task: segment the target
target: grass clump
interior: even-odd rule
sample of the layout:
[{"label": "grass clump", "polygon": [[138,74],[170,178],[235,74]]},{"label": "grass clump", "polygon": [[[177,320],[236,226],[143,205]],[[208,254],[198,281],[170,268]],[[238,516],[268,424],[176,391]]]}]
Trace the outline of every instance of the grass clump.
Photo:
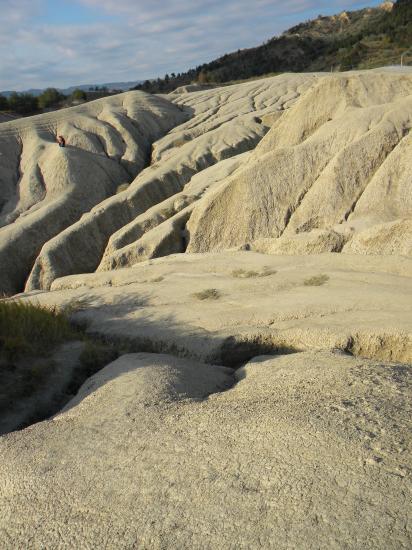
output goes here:
[{"label": "grass clump", "polygon": [[206,289],[197,293],[194,293],[192,296],[200,300],[216,300],[220,298],[221,294],[217,289],[211,288],[210,289]]},{"label": "grass clump", "polygon": [[[67,341],[75,339],[79,334],[72,328],[66,315],[53,309],[31,303],[27,301],[11,300],[1,300],[0,305],[0,414],[3,418],[22,400],[29,398],[39,390],[47,387],[51,375],[54,371],[56,365],[51,355],[55,348]],[[42,403],[35,407],[43,410],[46,404]]]},{"label": "grass clump", "polygon": [[321,286],[327,282],[328,280],[329,282],[329,276],[325,274],[319,274],[321,275],[314,276],[305,280],[304,283],[305,286]]},{"label": "grass clump", "polygon": [[265,269],[261,272],[250,270],[239,269],[232,271],[232,276],[238,278],[249,278],[266,277],[278,273],[276,272],[278,271],[267,268],[263,268]]},{"label": "grass clump", "polygon": [[258,277],[259,273],[255,271],[251,270],[250,271],[242,269],[238,269],[233,271],[232,272],[232,276],[238,278],[251,278]]},{"label": "grass clump", "polygon": [[27,356],[44,356],[56,346],[64,341],[75,338],[75,331],[71,326],[66,315],[53,309],[31,303],[32,302],[14,301],[0,301],[0,359],[14,360]]}]

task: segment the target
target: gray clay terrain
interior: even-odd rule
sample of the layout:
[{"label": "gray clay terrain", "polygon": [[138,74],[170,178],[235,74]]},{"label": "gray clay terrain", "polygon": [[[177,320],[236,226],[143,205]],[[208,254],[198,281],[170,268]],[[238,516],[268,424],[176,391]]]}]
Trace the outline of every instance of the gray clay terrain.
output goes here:
[{"label": "gray clay terrain", "polygon": [[[15,432],[24,415],[24,404],[0,423],[0,548],[279,549],[409,549],[412,545],[412,377],[412,75],[378,70],[362,72],[289,74],[210,89],[183,88],[169,95],[155,96],[133,91],[61,111],[0,124],[0,292],[7,300],[35,303],[64,313],[91,338],[114,346],[118,357],[82,383],[70,400],[47,419]],[[64,354],[54,378],[54,387],[66,381],[79,355],[71,354],[64,375]],[[55,145],[57,133],[66,137],[66,148]]]}]

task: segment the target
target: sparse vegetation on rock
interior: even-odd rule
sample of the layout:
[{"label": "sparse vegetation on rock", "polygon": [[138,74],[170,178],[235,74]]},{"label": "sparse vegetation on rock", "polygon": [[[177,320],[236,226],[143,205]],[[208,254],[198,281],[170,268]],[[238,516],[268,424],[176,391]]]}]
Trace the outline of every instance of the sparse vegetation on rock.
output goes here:
[{"label": "sparse vegetation on rock", "polygon": [[305,287],[306,286],[321,286],[325,284],[325,283],[329,281],[329,276],[325,274],[319,274],[321,275],[316,275],[312,277],[305,279],[303,283]]},{"label": "sparse vegetation on rock", "polygon": [[[169,96],[156,96],[134,91],[73,108],[0,125],[0,291],[10,297],[0,302],[0,436],[1,477],[0,490],[0,548],[60,547],[91,548],[201,548],[330,548],[411,548],[411,534],[405,527],[412,510],[408,491],[410,482],[412,337],[410,315],[412,288],[412,224],[411,161],[412,76],[396,69],[335,74],[329,70],[333,60],[342,68],[364,63],[374,44],[401,51],[408,32],[410,3],[400,2],[319,19],[298,26],[261,48],[239,51],[189,74],[205,82],[182,87]],[[222,88],[205,81],[225,79],[240,69],[247,76],[275,67],[327,68],[327,73],[288,73]],[[188,75],[172,75],[142,88],[164,91]],[[56,146],[56,133],[66,136],[66,148]]]},{"label": "sparse vegetation on rock", "polygon": [[12,360],[27,356],[45,356],[59,344],[75,337],[75,333],[66,315],[52,308],[39,305],[31,302],[15,300],[0,300],[0,359],[5,360]]},{"label": "sparse vegetation on rock", "polygon": [[221,292],[218,290],[214,288],[210,288],[202,291],[197,292],[192,295],[196,298],[201,301],[206,300],[218,300],[221,296]]}]

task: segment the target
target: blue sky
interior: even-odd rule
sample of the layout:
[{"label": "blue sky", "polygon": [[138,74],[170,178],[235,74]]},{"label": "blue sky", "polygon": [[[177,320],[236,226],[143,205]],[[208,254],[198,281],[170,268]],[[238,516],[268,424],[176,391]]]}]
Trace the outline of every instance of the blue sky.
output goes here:
[{"label": "blue sky", "polygon": [[355,0],[71,0],[0,0],[0,90],[19,90],[51,86],[62,87],[79,84],[137,80],[161,76],[167,73],[183,71],[234,50],[257,45],[297,23],[315,17],[319,14],[327,15],[381,4],[381,0],[359,1]]}]

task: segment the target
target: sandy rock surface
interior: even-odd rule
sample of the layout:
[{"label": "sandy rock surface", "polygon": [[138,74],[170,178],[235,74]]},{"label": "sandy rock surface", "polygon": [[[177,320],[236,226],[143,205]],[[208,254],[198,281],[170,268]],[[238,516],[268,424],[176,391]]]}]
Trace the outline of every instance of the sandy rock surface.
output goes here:
[{"label": "sandy rock surface", "polygon": [[[43,304],[69,308],[78,322],[87,322],[89,332],[106,338],[128,342],[136,350],[177,353],[204,361],[238,365],[257,354],[279,350],[332,349],[337,348],[368,357],[412,363],[412,325],[410,297],[412,293],[412,262],[409,258],[326,254],[298,256],[274,256],[250,252],[234,251],[214,254],[180,254],[137,264],[134,268],[61,278],[53,283],[51,292],[33,294],[25,298]],[[208,296],[213,288],[218,296]]]},{"label": "sandy rock surface", "polygon": [[[26,291],[14,297],[63,310],[96,341],[105,341],[120,358],[87,380],[63,410],[51,419],[0,437],[0,548],[138,548],[409,549],[412,545],[411,371],[412,359],[412,218],[411,161],[412,77],[409,73],[377,71],[336,74],[288,74],[226,87],[199,90],[183,89],[164,97],[131,92],[55,113],[0,125],[0,294]],[[64,134],[71,146],[60,150],[54,142],[55,133]],[[69,384],[70,372],[58,370],[54,381]]]},{"label": "sandy rock surface", "polygon": [[[278,117],[298,99],[321,76],[309,75],[285,75],[256,82],[205,91],[162,97],[162,101],[172,101],[171,106],[175,109],[176,103],[190,121],[176,126],[176,132],[170,132],[152,145],[151,165],[137,177],[126,191],[108,199],[94,208],[77,222],[59,234],[45,245],[38,257],[26,285],[26,290],[48,289],[55,278],[70,274],[95,271],[99,267],[132,265],[140,255],[143,261],[149,255],[165,255],[176,251],[176,241],[180,239],[181,223],[171,222],[174,228],[175,237],[166,227],[167,241],[174,244],[170,247],[159,247],[159,231],[154,232],[154,245],[150,246],[151,234],[142,245],[128,230],[131,223],[149,209],[159,204],[159,210],[165,210],[165,201],[186,191],[186,186],[192,186],[191,178],[224,160],[254,149],[269,129],[273,121],[271,117]],[[205,175],[203,193],[214,185],[215,175]],[[126,245],[133,245],[135,253],[117,248],[117,237],[123,233],[122,248]],[[169,209],[167,219],[173,217],[175,210]],[[221,168],[222,177],[225,177],[225,167]],[[148,224],[146,231],[153,228],[153,224]]]},{"label": "sandy rock surface", "polygon": [[[179,252],[206,252],[244,245],[272,254],[305,254],[328,252],[407,255],[411,253],[410,133],[412,76],[399,72],[372,71],[337,74],[287,74],[225,87],[154,97],[140,92],[121,94],[69,110],[72,120],[63,111],[2,125],[0,133],[0,159],[3,164],[0,251],[4,258],[0,279],[2,291],[49,289],[54,280],[65,275],[132,266],[135,262]],[[72,147],[60,151],[53,142],[55,133],[66,134]],[[122,193],[115,194],[118,184],[131,183]]]},{"label": "sandy rock surface", "polygon": [[[291,243],[288,252],[294,253],[296,236],[322,230],[342,233],[341,245],[336,249],[336,241],[325,241],[323,251],[341,251],[345,243],[355,238],[360,231],[371,230],[384,223],[404,223],[412,217],[410,173],[411,124],[412,104],[412,78],[401,74],[367,73],[348,74],[319,79],[272,127],[243,168],[230,177],[217,193],[207,196],[196,207],[188,223],[190,238],[188,252],[200,252],[222,249],[260,239],[285,237]],[[411,253],[412,235],[408,226],[404,225],[406,231],[401,235],[376,240],[372,248],[348,245],[351,252],[385,254],[392,248],[394,254]],[[275,253],[278,246],[282,252],[288,249],[283,238],[283,245],[272,244]],[[307,251],[312,252],[309,244]]]},{"label": "sandy rock surface", "polygon": [[411,449],[405,435],[411,427],[411,380],[409,367],[357,359],[337,353],[309,352],[276,357],[259,356],[237,371],[163,355],[139,354],[125,355],[88,380],[58,417],[0,439],[1,477],[1,522],[0,539],[2,547],[61,548],[333,548],[408,549],[411,543]]},{"label": "sandy rock surface", "polygon": [[[13,293],[22,290],[35,260],[44,244],[80,218],[82,214],[115,193],[119,185],[132,179],[145,167],[150,156],[151,144],[175,125],[184,121],[188,117],[178,107],[163,99],[138,92],[128,92],[88,103],[84,105],[1,124],[0,131],[0,292]],[[66,148],[59,148],[56,142],[56,136],[62,134],[66,140]]]}]

